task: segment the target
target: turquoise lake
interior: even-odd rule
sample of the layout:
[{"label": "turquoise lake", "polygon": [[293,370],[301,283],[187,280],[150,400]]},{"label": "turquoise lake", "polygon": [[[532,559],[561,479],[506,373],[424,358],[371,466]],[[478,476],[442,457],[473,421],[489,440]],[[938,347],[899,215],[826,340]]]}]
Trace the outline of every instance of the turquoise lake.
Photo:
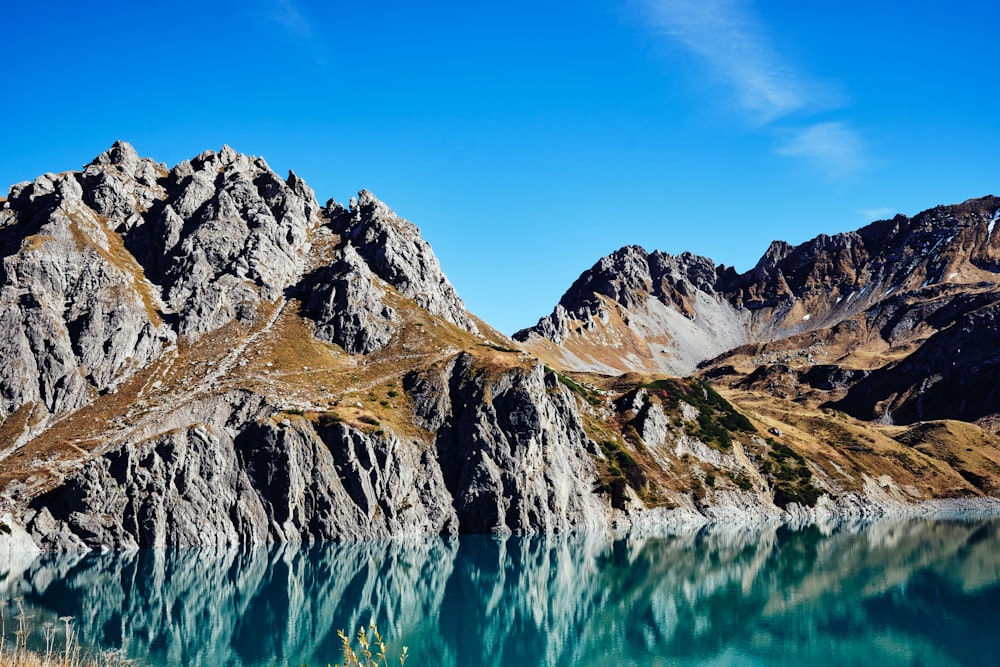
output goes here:
[{"label": "turquoise lake", "polygon": [[1000,520],[899,520],[863,526],[747,529],[717,527],[679,536],[614,538],[601,535],[538,537],[471,536],[232,550],[190,549],[109,554],[43,555],[28,563],[8,563],[0,585],[9,632],[14,598],[20,597],[36,629],[63,616],[73,616],[82,644],[118,649],[147,665],[328,665],[342,660],[337,629],[353,630],[374,620],[388,640],[391,656],[407,643],[410,666],[695,665],[1000,665]]}]

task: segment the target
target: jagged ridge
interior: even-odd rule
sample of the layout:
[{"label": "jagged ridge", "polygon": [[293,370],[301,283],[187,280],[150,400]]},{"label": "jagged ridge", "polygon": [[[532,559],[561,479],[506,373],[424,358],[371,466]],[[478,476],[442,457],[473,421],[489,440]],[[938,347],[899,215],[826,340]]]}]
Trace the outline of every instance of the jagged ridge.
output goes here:
[{"label": "jagged ridge", "polygon": [[[1000,360],[989,351],[997,337],[986,309],[998,296],[1000,244],[993,241],[1000,199],[990,196],[955,205],[937,207],[910,218],[901,215],[871,224],[855,232],[819,237],[796,247],[776,240],[753,269],[743,274],[686,253],[676,257],[628,246],[599,261],[578,279],[549,316],[513,336],[527,348],[553,364],[582,371],[609,372],[639,371],[690,374],[700,366],[715,368],[746,356],[743,373],[757,373],[740,387],[774,387],[776,374],[793,372],[788,368],[769,370],[759,364],[776,354],[795,355],[819,342],[848,354],[832,361],[842,375],[857,380],[874,371],[839,407],[866,419],[914,421],[929,418],[983,419],[997,413],[981,391],[970,391],[969,372],[981,381]],[[943,397],[949,394],[969,399],[960,407],[957,402],[921,400],[929,377]],[[816,360],[804,351],[802,363],[795,367],[796,381],[812,387],[806,373]],[[948,352],[964,349],[982,350],[956,367]],[[921,352],[896,371],[895,363],[940,332]],[[853,382],[841,382],[840,390]]]}]

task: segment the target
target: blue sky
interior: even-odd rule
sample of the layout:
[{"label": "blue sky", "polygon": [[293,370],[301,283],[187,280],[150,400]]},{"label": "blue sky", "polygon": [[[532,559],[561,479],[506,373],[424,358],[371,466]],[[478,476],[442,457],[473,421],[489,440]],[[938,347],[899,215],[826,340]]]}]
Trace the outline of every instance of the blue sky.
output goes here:
[{"label": "blue sky", "polygon": [[76,170],[120,137],[168,166],[223,143],[264,158],[281,174],[292,168],[314,188],[319,199],[343,201],[365,187],[420,227],[471,310],[508,334],[548,313],[575,278],[602,256],[627,243],[677,254],[687,249],[743,271],[751,268],[773,238],[798,243],[818,234],[852,230],[874,219],[1000,192],[1000,51],[996,34],[1000,9],[988,2],[795,2],[736,0],[603,0],[567,2],[308,2],[304,0],[229,0],[161,3],[40,1],[4,7],[1,188],[48,171]]}]

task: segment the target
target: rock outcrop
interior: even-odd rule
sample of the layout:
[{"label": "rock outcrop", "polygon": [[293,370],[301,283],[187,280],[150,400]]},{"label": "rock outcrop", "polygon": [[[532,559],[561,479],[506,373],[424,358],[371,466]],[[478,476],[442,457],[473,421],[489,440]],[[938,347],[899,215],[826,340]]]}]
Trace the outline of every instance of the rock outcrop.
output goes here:
[{"label": "rock outcrop", "polygon": [[374,429],[363,430],[334,420],[311,421],[295,414],[274,413],[256,396],[237,393],[204,400],[196,412],[207,421],[163,433],[143,442],[121,446],[87,463],[55,489],[34,499],[25,517],[28,528],[43,547],[53,549],[94,548],[105,545],[121,548],[315,541],[464,532],[552,532],[606,525],[604,502],[591,492],[598,479],[592,456],[596,449],[583,430],[573,395],[539,365],[489,374],[468,354],[452,359],[443,374],[408,378],[415,402],[424,406],[423,423],[438,425],[431,442]]},{"label": "rock outcrop", "polygon": [[277,176],[262,159],[239,155],[227,146],[218,153],[208,151],[173,168],[165,177],[165,197],[156,201],[126,235],[126,243],[161,290],[168,310],[177,314],[179,335],[203,334],[232,320],[253,321],[262,302],[273,302],[303,273],[308,227],[316,224],[317,205],[312,191],[293,173],[285,180]]},{"label": "rock outcrop", "polygon": [[461,530],[468,532],[514,531],[518,532],[553,531],[602,526],[605,522],[603,503],[591,492],[598,479],[590,456],[599,452],[584,431],[573,395],[559,383],[554,373],[545,373],[541,365],[499,372],[477,366],[473,356],[464,353],[453,360],[438,377],[429,382],[410,375],[405,382],[417,405],[416,415],[424,424],[436,427],[435,445],[446,484],[452,495]]},{"label": "rock outcrop", "polygon": [[86,404],[94,394],[111,391],[127,378],[159,356],[177,337],[162,318],[158,296],[138,263],[126,249],[113,221],[83,203],[84,191],[75,174],[47,175],[13,188],[3,210],[0,225],[0,252],[3,256],[0,283],[0,420],[21,408],[36,410],[35,427],[40,426],[46,414],[66,414]]},{"label": "rock outcrop", "polygon": [[328,202],[325,213],[329,220],[331,229],[356,248],[374,274],[433,315],[438,315],[469,332],[476,333],[477,329],[459,296],[443,272],[437,259],[415,225],[400,217],[368,191],[362,190],[346,209],[332,201]]},{"label": "rock outcrop", "polygon": [[338,345],[350,354],[367,354],[383,348],[390,340],[394,331],[393,321],[395,317],[394,310],[383,302],[384,291],[377,286],[375,277],[352,245],[347,244],[337,252],[337,258],[332,264],[318,269],[303,280],[301,287],[305,311],[315,322],[315,336],[321,340]]},{"label": "rock outcrop", "polygon": [[560,301],[552,315],[542,318],[535,327],[514,333],[514,339],[526,344],[526,348],[564,368],[616,374],[629,370],[688,375],[704,359],[714,357],[746,341],[747,335],[739,312],[718,289],[719,283],[729,278],[733,270],[716,266],[711,260],[688,253],[675,257],[659,252],[648,253],[638,246],[627,246],[600,260],[577,280]]}]

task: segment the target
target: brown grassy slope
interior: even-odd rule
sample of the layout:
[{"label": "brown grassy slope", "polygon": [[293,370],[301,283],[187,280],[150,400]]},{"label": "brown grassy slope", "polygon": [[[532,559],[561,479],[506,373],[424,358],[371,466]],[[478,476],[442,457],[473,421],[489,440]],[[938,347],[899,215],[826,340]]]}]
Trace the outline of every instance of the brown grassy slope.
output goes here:
[{"label": "brown grassy slope", "polygon": [[945,462],[967,481],[985,494],[994,495],[1000,493],[1000,437],[973,424],[951,420],[920,422],[909,427],[881,427],[882,431],[902,444],[928,456]]},{"label": "brown grassy slope", "polygon": [[[920,425],[907,429],[896,427],[882,427],[854,419],[846,415],[813,407],[762,393],[728,390],[719,391],[762,425],[782,431],[781,441],[798,451],[823,472],[832,483],[846,490],[859,490],[867,477],[887,490],[913,500],[921,499],[978,496],[1000,488],[1000,439],[974,425],[948,421],[950,429]],[[913,429],[924,436],[900,437]],[[974,484],[969,473],[977,476]]]},{"label": "brown grassy slope", "polygon": [[[483,339],[426,312],[382,282],[387,302],[399,316],[398,327],[387,347],[367,356],[347,354],[340,348],[314,338],[312,322],[300,315],[300,303],[292,298],[261,308],[256,321],[250,328],[234,321],[195,340],[181,341],[175,349],[128,380],[116,392],[94,397],[93,403],[58,421],[0,463],[0,489],[15,481],[24,483],[23,493],[29,498],[50,488],[85,459],[126,441],[143,441],[167,429],[172,415],[193,400],[238,389],[258,393],[277,410],[300,411],[315,419],[327,414],[366,431],[389,429],[402,436],[427,437],[413,424],[412,411],[400,382],[408,371],[428,367],[468,350],[486,367],[528,365],[526,356],[499,351],[511,342],[490,329]],[[12,442],[32,413],[27,406],[4,421],[0,435]]]},{"label": "brown grassy slope", "polygon": [[[1000,438],[974,425],[960,422],[937,422],[908,428],[879,426],[819,407],[808,401],[792,401],[770,393],[736,390],[715,386],[716,390],[749,418],[756,431],[749,433],[731,433],[749,457],[757,462],[745,472],[751,480],[763,473],[770,446],[769,441],[788,447],[806,458],[813,473],[813,485],[835,493],[864,490],[902,501],[997,494],[1000,489]],[[585,414],[585,429],[596,442],[615,441],[636,463],[631,486],[651,498],[676,498],[678,494],[697,492],[697,480],[713,476],[725,487],[724,474],[704,462],[689,460],[664,463],[662,455],[658,460],[647,452],[638,434],[628,425],[628,415],[606,409],[627,393],[664,377],[650,374],[631,373],[615,377],[569,372],[564,375],[605,393],[604,407],[589,406],[581,394],[579,403]],[[636,482],[649,484],[645,494]],[[609,474],[605,463],[601,475]]]},{"label": "brown grassy slope", "polygon": [[597,295],[604,305],[607,316],[607,323],[596,316],[585,322],[571,317],[568,324],[571,333],[560,346],[542,336],[533,336],[527,341],[516,344],[554,368],[579,367],[580,363],[594,367],[612,369],[641,368],[653,370],[660,367],[660,360],[651,345],[666,346],[670,344],[669,334],[644,337],[628,324],[629,312],[621,305],[605,295]]}]

